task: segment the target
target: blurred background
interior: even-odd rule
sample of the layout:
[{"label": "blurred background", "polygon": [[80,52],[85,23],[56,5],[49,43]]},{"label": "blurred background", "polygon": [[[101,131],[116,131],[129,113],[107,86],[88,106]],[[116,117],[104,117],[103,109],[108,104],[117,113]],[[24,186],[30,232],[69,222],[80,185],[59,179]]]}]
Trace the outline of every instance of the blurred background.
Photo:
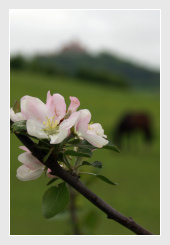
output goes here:
[{"label": "blurred background", "polygon": [[[81,101],[80,109],[89,109],[92,114],[92,121],[101,123],[108,138],[119,147],[121,153],[112,152],[105,150],[94,152],[93,160],[100,160],[103,164],[103,168],[97,172],[104,175],[119,185],[111,186],[98,179],[83,176],[81,180],[95,193],[120,212],[129,217],[130,216],[138,223],[155,234],[160,234],[160,10],[10,10],[10,105],[13,106],[14,100],[18,100],[25,95],[35,96],[45,102],[48,89],[52,93],[59,93],[65,97],[67,107],[69,103],[69,96],[75,96]],[[71,234],[94,235],[132,235],[133,233],[114,221],[107,219],[106,215],[99,210],[83,197],[72,192],[75,202],[76,210],[76,226],[71,217],[69,207],[57,216],[49,220],[45,220],[42,215],[41,208],[42,197],[47,187],[48,179],[43,176],[34,181],[22,182],[16,178],[16,171],[20,164],[17,156],[23,152],[18,148],[21,144],[15,135],[11,135],[10,160],[10,235],[67,235]],[[85,166],[84,171],[95,171]]]}]

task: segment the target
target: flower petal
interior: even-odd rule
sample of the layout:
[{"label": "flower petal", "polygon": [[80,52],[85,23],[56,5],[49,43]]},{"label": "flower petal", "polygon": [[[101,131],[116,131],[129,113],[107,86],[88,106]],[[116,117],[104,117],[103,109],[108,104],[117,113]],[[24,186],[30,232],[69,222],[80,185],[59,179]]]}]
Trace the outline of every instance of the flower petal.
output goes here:
[{"label": "flower petal", "polygon": [[47,94],[46,105],[48,102],[48,100],[52,97],[50,93],[50,91],[48,91]]},{"label": "flower petal", "polygon": [[49,136],[51,140],[50,143],[53,144],[58,144],[62,142],[67,136],[69,131],[67,130],[62,130],[56,134],[52,135]]},{"label": "flower petal", "polygon": [[87,132],[88,126],[89,121],[90,123],[91,118],[91,114],[89,110],[85,109],[83,110],[81,110],[79,111],[80,115],[77,121],[75,128],[76,132],[82,133],[83,134]]},{"label": "flower petal", "polygon": [[80,114],[79,112],[75,112],[73,113],[72,113],[70,117],[67,119],[64,120],[64,122],[63,120],[59,126],[60,129],[62,130],[63,129],[67,130],[74,126]]},{"label": "flower petal", "polygon": [[28,147],[22,146],[19,147],[19,148],[27,152],[31,152],[26,148]]},{"label": "flower petal", "polygon": [[51,169],[48,168],[47,170],[47,174],[48,178],[58,178],[58,176],[54,175],[51,174]]},{"label": "flower petal", "polygon": [[18,156],[18,160],[22,163],[27,167],[32,170],[43,169],[44,169],[44,165],[29,152],[25,152],[23,153]]},{"label": "flower petal", "polygon": [[70,95],[69,99],[70,97],[71,102],[69,106],[68,111],[71,111],[71,113],[74,113],[80,105],[80,101],[75,97],[71,97]]},{"label": "flower petal", "polygon": [[101,148],[105,145],[109,143],[109,141],[100,136],[91,134],[86,133],[88,134],[86,134],[82,135],[84,139],[86,139],[88,142],[96,147]]},{"label": "flower petal", "polygon": [[28,134],[35,137],[44,139],[49,137],[47,135],[43,130],[44,126],[42,123],[41,123],[37,121],[32,119],[28,119],[26,123],[27,130]]},{"label": "flower petal", "polygon": [[26,181],[33,180],[39,178],[44,171],[45,170],[40,169],[36,170],[31,170],[24,165],[22,165],[17,169],[17,173],[16,177],[20,180],[22,181]]},{"label": "flower petal", "polygon": [[65,116],[66,110],[66,105],[65,100],[63,96],[59,94],[55,94],[52,96],[48,95],[50,94],[48,92],[47,97],[48,97],[46,105],[51,112],[52,112],[53,116],[55,115],[55,120],[59,121],[58,122]]},{"label": "flower petal", "polygon": [[103,136],[104,136],[104,131],[101,125],[102,124],[96,123],[92,124],[90,124],[89,127],[90,130],[88,130],[88,133],[92,133],[93,131],[96,135]]},{"label": "flower petal", "polygon": [[52,113],[44,103],[39,99],[34,97],[29,96],[25,96],[21,98],[21,112],[25,118],[26,119],[35,119],[37,121],[42,122],[46,120],[46,117],[52,117],[53,115]]},{"label": "flower petal", "polygon": [[22,120],[24,120],[24,118],[21,112],[15,113],[12,107],[10,110],[10,119],[14,122]]}]

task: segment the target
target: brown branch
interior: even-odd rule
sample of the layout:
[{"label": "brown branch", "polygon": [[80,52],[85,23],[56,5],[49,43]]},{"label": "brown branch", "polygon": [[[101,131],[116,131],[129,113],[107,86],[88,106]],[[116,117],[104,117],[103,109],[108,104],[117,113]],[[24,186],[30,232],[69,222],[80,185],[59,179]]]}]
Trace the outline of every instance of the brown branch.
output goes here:
[{"label": "brown branch", "polygon": [[18,134],[14,133],[20,141],[31,151],[33,156],[35,157],[41,162],[46,166],[51,169],[52,173],[58,176],[66,182],[75,189],[92,203],[106,214],[109,219],[113,219],[133,232],[139,235],[153,235],[152,233],[141,226],[135,222],[132,218],[128,218],[116,210],[103,200],[90,190],[79,180],[78,176],[74,176],[72,175],[61,167],[53,156],[50,156],[47,161],[43,163],[43,158],[46,154],[46,153],[36,147],[36,143],[35,143],[28,137],[24,135]]}]

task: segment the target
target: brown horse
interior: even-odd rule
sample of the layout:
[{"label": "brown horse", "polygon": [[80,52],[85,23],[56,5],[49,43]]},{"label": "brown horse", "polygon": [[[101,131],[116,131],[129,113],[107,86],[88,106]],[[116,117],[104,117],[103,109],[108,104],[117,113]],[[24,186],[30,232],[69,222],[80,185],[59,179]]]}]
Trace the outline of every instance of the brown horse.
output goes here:
[{"label": "brown horse", "polygon": [[128,138],[128,139],[134,134],[139,131],[143,133],[145,141],[146,142],[150,143],[151,142],[153,138],[152,129],[152,124],[151,119],[149,114],[141,112],[137,113],[138,112],[130,112],[126,114],[125,114],[118,123],[114,133],[114,143],[118,145],[117,146],[121,147],[122,139],[123,138],[125,134]]}]

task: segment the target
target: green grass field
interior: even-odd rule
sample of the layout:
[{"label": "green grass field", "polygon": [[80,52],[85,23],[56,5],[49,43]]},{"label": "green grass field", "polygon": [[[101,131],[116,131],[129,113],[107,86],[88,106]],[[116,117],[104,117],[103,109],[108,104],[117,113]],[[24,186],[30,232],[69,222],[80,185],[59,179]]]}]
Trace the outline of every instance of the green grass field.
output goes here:
[{"label": "green grass field", "polygon": [[[136,111],[140,110],[149,112],[152,116],[153,120],[154,141],[152,145],[148,146],[143,143],[141,135],[137,136],[131,144],[130,149],[122,149],[121,153],[111,152],[107,150],[101,150],[94,152],[93,160],[99,160],[103,163],[103,167],[99,172],[118,184],[118,186],[111,186],[96,178],[89,186],[90,189],[120,212],[129,217],[130,216],[138,223],[155,234],[160,234],[160,101],[159,92],[116,90],[101,86],[97,86],[70,78],[51,77],[39,74],[34,74],[27,72],[17,72],[11,71],[10,80],[10,100],[11,108],[15,99],[20,100],[21,96],[28,95],[37,97],[45,102],[47,91],[50,90],[51,94],[56,93],[62,94],[65,98],[68,107],[69,104],[69,96],[76,96],[81,102],[80,109],[89,109],[92,114],[92,121],[101,123],[109,139],[112,139],[112,131],[117,121],[122,114],[128,110],[132,110]],[[43,176],[34,181],[22,182],[16,178],[16,170],[20,165],[18,159],[18,155],[23,152],[18,148],[21,144],[15,135],[11,135],[11,144],[10,151],[11,155],[10,176],[10,235],[59,235],[72,234],[72,228],[70,219],[67,213],[59,216],[51,220],[45,220],[41,212],[41,208],[42,196],[47,188],[46,184],[48,180]],[[106,215],[99,210],[84,197],[78,196],[78,218],[83,234],[91,235],[132,235],[133,233],[126,228],[114,221],[107,219]],[[92,220],[89,228],[83,225],[88,213],[91,213]],[[87,178],[83,176],[81,180],[86,182]]]}]

